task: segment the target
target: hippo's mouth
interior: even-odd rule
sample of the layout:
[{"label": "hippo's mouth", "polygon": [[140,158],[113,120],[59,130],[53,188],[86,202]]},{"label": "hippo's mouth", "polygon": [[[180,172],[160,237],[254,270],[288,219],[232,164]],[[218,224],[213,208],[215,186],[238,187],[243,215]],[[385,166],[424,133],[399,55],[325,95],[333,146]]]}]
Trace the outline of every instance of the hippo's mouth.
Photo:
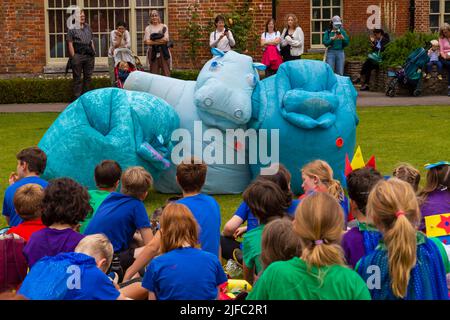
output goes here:
[{"label": "hippo's mouth", "polygon": [[287,121],[296,126],[304,129],[323,128],[328,128],[334,124],[336,120],[335,111],[339,103],[337,97],[329,91],[314,92],[298,89],[294,89],[286,92],[282,102],[281,111],[282,115]]}]

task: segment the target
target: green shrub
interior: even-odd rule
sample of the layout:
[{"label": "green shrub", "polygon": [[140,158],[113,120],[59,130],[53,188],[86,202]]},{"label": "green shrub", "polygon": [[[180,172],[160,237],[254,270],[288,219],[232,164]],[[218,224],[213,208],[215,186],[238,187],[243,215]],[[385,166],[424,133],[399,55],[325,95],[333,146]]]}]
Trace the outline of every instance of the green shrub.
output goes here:
[{"label": "green shrub", "polygon": [[[32,78],[16,78],[12,79],[0,79],[0,104],[42,103],[52,103],[71,102],[73,94],[73,83],[72,79],[68,78],[40,79]],[[199,72],[198,70],[172,70],[171,77],[183,80],[196,80]],[[97,77],[92,79],[91,88],[96,89],[110,87],[110,81],[108,77]]]},{"label": "green shrub", "polygon": [[323,53],[306,53],[302,55],[302,59],[317,60],[323,61]]},{"label": "green shrub", "polygon": [[402,36],[397,38],[389,43],[382,55],[383,59],[381,66],[386,69],[387,68],[392,68],[402,66],[405,62],[408,56],[416,49],[420,47],[428,47],[430,46],[429,42],[433,39],[439,39],[437,34],[416,33],[408,32]]},{"label": "green shrub", "polygon": [[369,38],[366,33],[362,33],[358,34],[350,35],[350,41],[349,46],[344,49],[347,60],[358,61],[365,61],[368,55],[371,51],[371,46]]}]

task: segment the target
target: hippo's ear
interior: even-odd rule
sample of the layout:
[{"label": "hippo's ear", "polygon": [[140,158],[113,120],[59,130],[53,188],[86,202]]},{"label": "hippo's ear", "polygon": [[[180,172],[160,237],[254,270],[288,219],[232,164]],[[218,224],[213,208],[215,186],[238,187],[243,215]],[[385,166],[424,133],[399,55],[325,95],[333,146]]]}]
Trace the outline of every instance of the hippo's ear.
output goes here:
[{"label": "hippo's ear", "polygon": [[263,71],[266,70],[267,67],[264,64],[260,63],[253,63],[253,66],[255,69]]},{"label": "hippo's ear", "polygon": [[212,48],[211,51],[212,55],[220,57],[222,57],[225,55],[225,51],[224,53],[223,51],[216,48]]}]

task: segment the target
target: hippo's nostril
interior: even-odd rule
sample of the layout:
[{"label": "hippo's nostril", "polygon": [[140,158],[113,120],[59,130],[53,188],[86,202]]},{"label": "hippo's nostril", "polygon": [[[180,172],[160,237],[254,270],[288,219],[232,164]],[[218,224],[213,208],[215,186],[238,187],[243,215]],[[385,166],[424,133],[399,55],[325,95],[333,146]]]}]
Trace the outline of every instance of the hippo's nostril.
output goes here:
[{"label": "hippo's nostril", "polygon": [[234,116],[238,119],[242,118],[243,114],[243,111],[240,109],[236,109],[234,113]]},{"label": "hippo's nostril", "polygon": [[213,100],[210,98],[205,98],[204,101],[204,105],[207,107],[211,107],[213,104]]}]

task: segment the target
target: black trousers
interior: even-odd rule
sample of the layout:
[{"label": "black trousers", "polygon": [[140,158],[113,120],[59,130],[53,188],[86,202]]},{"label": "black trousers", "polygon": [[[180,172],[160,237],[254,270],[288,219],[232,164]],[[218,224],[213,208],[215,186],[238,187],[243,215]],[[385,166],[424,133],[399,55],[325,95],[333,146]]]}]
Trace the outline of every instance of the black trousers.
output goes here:
[{"label": "black trousers", "polygon": [[[75,99],[79,98],[83,94],[89,90],[90,85],[95,64],[95,57],[86,55],[75,54],[72,60],[73,82],[73,90]],[[83,79],[81,78],[83,73]]]},{"label": "black trousers", "polygon": [[233,237],[229,237],[221,236],[220,240],[221,248],[222,258],[226,260],[233,259],[233,251],[236,249],[240,248],[241,243],[235,240]]},{"label": "black trousers", "polygon": [[372,69],[373,70],[379,69],[379,65],[371,60],[372,59],[367,59],[364,63],[361,70],[361,76],[364,76],[364,82],[367,86],[368,85],[370,81]]}]

